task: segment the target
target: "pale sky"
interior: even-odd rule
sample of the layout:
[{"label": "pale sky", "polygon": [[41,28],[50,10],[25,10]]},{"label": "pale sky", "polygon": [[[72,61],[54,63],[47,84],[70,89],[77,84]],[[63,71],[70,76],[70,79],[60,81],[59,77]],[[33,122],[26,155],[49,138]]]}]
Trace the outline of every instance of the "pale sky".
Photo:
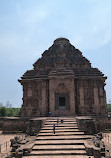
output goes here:
[{"label": "pale sky", "polygon": [[105,86],[107,97],[107,101],[111,100],[111,0],[0,0],[0,100],[4,105],[8,101],[15,107],[21,107],[22,101],[22,87],[17,80],[28,70],[33,68],[32,64],[40,57],[44,50],[48,49],[52,45],[54,40],[59,37],[64,37],[69,39],[71,44],[80,50],[87,59],[91,62],[93,67],[96,67],[105,74],[108,78],[106,81],[106,86]]}]

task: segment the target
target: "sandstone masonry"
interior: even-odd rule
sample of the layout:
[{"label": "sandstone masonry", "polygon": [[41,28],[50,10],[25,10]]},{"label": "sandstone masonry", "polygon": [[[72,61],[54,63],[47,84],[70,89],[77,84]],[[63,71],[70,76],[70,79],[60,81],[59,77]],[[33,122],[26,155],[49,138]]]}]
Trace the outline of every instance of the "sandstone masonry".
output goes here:
[{"label": "sandstone masonry", "polygon": [[42,57],[37,60],[33,65],[34,69],[28,71],[23,75],[19,81],[23,87],[23,105],[21,111],[21,117],[28,117],[47,116],[50,111],[52,116],[59,116],[82,115],[103,115],[107,114],[106,99],[106,94],[104,89],[106,77],[96,68],[92,68],[91,63],[84,57],[80,51],[70,44],[69,40],[65,38],[59,38],[54,41],[52,46],[42,54]]}]

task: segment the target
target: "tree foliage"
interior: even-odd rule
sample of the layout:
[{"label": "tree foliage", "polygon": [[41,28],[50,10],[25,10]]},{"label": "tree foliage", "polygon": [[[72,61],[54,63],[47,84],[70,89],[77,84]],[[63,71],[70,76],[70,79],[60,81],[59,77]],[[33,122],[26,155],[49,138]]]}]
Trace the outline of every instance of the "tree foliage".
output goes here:
[{"label": "tree foliage", "polygon": [[2,102],[0,102],[0,117],[11,117],[20,115],[20,108],[16,108],[12,107],[12,103],[11,105],[9,101],[8,100],[4,106]]},{"label": "tree foliage", "polygon": [[111,104],[107,104],[107,108],[108,112],[111,112]]},{"label": "tree foliage", "polygon": [[1,107],[0,110],[0,115],[1,117],[5,117],[6,115],[6,108],[5,107]]},{"label": "tree foliage", "polygon": [[10,108],[4,107],[0,107],[0,116],[3,117],[8,117],[19,116],[20,114],[20,108]]}]

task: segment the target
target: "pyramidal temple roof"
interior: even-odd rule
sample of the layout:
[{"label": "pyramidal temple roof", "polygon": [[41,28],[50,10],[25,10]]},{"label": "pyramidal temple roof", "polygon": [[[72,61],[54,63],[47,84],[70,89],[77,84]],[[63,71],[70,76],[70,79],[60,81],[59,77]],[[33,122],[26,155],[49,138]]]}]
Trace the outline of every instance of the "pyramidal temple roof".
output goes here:
[{"label": "pyramidal temple roof", "polygon": [[44,51],[41,58],[40,58],[33,64],[34,68],[33,70],[30,70],[25,73],[22,77],[22,79],[26,79],[41,78],[47,78],[51,75],[61,75],[59,74],[66,75],[73,75],[76,77],[85,77],[83,76],[90,77],[101,77],[105,76],[96,68],[92,68],[91,65],[91,63],[84,57],[83,56],[81,51],[77,49],[72,45],[71,45],[69,40],[65,38],[57,38],[49,49]]},{"label": "pyramidal temple roof", "polygon": [[57,38],[54,42],[54,44],[67,43],[69,43],[69,40],[65,38]]}]

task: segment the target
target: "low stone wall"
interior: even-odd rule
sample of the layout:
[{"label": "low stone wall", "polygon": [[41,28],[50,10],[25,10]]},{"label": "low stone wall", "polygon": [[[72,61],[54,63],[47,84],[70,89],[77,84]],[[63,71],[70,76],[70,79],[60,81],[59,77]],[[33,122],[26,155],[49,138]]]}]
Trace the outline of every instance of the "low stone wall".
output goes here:
[{"label": "low stone wall", "polygon": [[21,118],[17,117],[19,118],[14,117],[12,118],[3,118],[3,126],[2,127],[3,133],[13,133],[22,132],[26,132],[27,126],[29,119],[25,118],[24,119],[22,118]]},{"label": "low stone wall", "polygon": [[105,117],[98,117],[100,118],[96,118],[97,123],[98,125],[98,129],[101,131],[103,131],[108,130],[106,131],[110,130],[111,132],[111,118]]},{"label": "low stone wall", "polygon": [[31,135],[37,135],[39,132],[41,128],[41,126],[42,128],[44,124],[46,119],[42,118],[36,118],[34,119],[30,119],[28,123],[26,134]]},{"label": "low stone wall", "polygon": [[95,134],[99,132],[97,131],[102,131],[102,132],[106,130],[111,130],[111,118],[106,117],[108,116],[102,116],[96,117],[92,116],[94,117],[83,116],[85,117],[80,116],[78,117],[76,117],[77,122],[79,129],[83,131],[87,134]]},{"label": "low stone wall", "polygon": [[13,118],[9,117],[11,118],[0,118],[1,129],[3,132],[4,133],[22,133],[22,132],[27,134],[30,135],[35,135],[39,132],[41,128],[44,124],[45,120],[44,118],[40,118],[32,119],[28,118],[12,117]]},{"label": "low stone wall", "polygon": [[96,134],[97,132],[97,125],[95,120],[93,119],[95,118],[89,117],[76,117],[76,119],[78,126],[79,129],[85,132],[85,134]]},{"label": "low stone wall", "polygon": [[[0,127],[4,134],[5,133],[14,133],[23,132],[28,134],[29,135],[36,135],[40,130],[42,126],[43,126],[46,119],[47,118],[41,117],[36,118],[30,119],[32,118],[25,118],[15,117],[11,118],[12,117],[8,118],[0,118]],[[95,134],[99,131],[104,131],[106,130],[104,129],[111,130],[111,117],[109,120],[109,118],[105,116],[97,117],[91,117],[83,116],[85,117],[80,116],[78,117],[76,117],[76,118],[78,125],[79,129],[83,131],[87,134]]]}]

